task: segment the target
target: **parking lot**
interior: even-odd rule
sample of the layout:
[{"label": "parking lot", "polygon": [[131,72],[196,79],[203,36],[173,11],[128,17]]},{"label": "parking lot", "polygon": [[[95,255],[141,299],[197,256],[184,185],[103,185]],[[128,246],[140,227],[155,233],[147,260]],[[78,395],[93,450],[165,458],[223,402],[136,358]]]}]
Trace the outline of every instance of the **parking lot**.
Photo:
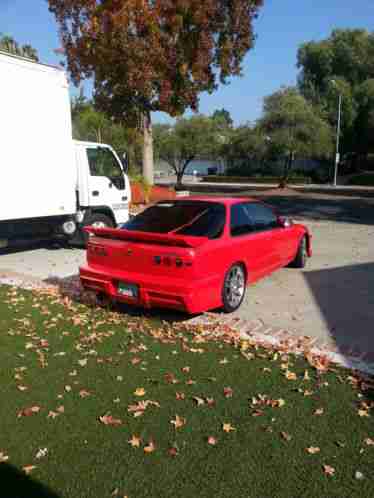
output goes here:
[{"label": "parking lot", "polygon": [[[313,236],[313,257],[303,271],[287,268],[277,272],[247,290],[246,300],[235,315],[247,319],[260,319],[266,324],[282,328],[298,334],[313,336],[324,342],[329,341],[335,343],[340,347],[355,346],[364,351],[374,351],[374,197],[334,196],[330,195],[293,193],[285,195],[274,193],[266,196],[265,200],[279,209],[281,213],[302,221],[311,229]],[[18,274],[50,282],[76,274],[79,266],[85,259],[84,250],[54,247],[43,247],[39,246],[11,252],[3,252],[0,256],[0,277]]]}]

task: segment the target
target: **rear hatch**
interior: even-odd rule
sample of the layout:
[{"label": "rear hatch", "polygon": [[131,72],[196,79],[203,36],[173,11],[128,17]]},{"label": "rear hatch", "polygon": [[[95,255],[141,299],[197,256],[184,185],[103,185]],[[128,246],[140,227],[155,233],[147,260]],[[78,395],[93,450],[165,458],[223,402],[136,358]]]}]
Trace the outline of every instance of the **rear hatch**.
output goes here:
[{"label": "rear hatch", "polygon": [[128,274],[134,274],[134,280],[138,274],[179,278],[187,277],[193,278],[194,272],[194,264],[198,247],[204,244],[208,239],[204,237],[183,236],[171,234],[156,234],[115,229],[98,228],[88,227],[86,230],[91,234],[87,249],[87,261],[90,267],[99,269],[103,271],[108,271],[112,274],[124,272]]}]

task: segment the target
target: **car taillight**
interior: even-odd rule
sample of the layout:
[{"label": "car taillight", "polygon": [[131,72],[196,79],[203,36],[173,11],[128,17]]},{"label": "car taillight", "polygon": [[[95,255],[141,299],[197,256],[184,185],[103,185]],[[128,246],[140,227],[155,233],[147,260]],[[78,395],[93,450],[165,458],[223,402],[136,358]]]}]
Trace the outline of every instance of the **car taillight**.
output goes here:
[{"label": "car taillight", "polygon": [[107,250],[104,247],[96,245],[89,244],[87,249],[88,251],[91,255],[102,256],[108,256]]},{"label": "car taillight", "polygon": [[180,268],[184,266],[189,267],[193,266],[192,265],[192,261],[188,260],[183,260],[182,258],[170,255],[165,255],[167,256],[154,256],[153,260],[155,265],[162,265],[170,267],[175,266],[178,268]]}]

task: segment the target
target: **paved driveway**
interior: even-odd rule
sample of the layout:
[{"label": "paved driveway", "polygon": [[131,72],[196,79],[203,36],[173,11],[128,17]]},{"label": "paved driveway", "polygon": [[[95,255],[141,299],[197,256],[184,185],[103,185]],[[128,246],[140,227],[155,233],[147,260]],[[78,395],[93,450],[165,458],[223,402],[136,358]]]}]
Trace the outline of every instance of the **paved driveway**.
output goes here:
[{"label": "paved driveway", "polygon": [[[374,351],[374,198],[338,197],[319,195],[296,194],[292,195],[270,195],[265,200],[279,208],[282,213],[302,220],[312,229],[314,255],[304,271],[288,268],[278,271],[270,277],[249,288],[246,300],[235,315],[248,319],[259,319],[270,326],[281,327],[299,334],[314,336],[324,341],[333,340],[340,347],[358,345],[361,350]],[[39,248],[0,254],[0,275],[6,270],[45,279],[56,277],[66,277],[77,273],[78,267],[85,259],[84,250]]]}]

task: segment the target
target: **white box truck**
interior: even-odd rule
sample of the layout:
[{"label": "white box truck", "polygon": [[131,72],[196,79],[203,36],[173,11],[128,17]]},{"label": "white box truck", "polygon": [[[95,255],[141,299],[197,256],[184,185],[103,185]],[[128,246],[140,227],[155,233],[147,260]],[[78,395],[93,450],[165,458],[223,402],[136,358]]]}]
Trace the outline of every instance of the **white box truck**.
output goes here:
[{"label": "white box truck", "polygon": [[68,80],[63,70],[0,52],[0,249],[20,240],[61,236],[76,240],[83,239],[82,228],[87,225],[106,226],[116,226],[128,220],[131,195],[130,185],[124,166],[112,148],[103,144],[73,141],[72,133],[71,113]]}]

